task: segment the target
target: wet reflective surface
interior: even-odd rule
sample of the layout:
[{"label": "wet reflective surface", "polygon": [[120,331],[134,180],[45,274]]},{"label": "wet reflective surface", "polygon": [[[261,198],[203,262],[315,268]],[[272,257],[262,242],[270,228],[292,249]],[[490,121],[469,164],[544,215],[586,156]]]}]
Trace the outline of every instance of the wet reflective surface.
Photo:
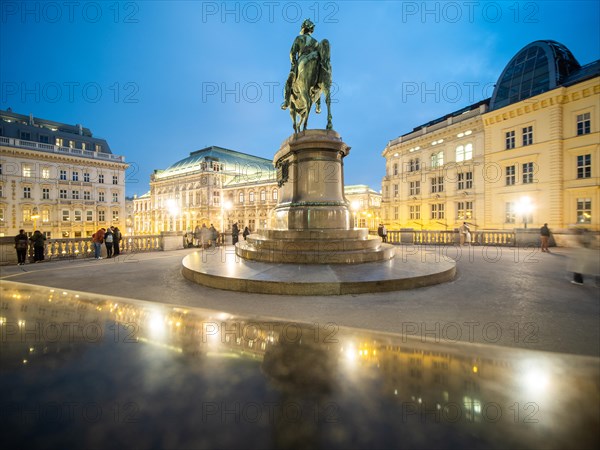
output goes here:
[{"label": "wet reflective surface", "polygon": [[19,446],[30,448],[363,448],[586,448],[598,445],[600,359],[478,345],[423,342],[408,337],[341,328],[332,323],[304,324],[232,316],[224,313],[84,294],[2,281],[0,308],[0,443],[4,449]]}]

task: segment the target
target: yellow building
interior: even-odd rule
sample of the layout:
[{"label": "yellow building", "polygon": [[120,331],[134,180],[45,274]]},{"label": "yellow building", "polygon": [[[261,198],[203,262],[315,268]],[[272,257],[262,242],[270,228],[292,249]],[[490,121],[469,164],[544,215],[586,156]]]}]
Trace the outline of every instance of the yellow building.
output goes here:
[{"label": "yellow building", "polygon": [[535,41],[519,51],[502,72],[491,98],[423,125],[389,143],[383,153],[386,160],[386,175],[383,180],[383,219],[389,229],[410,228],[433,229],[456,228],[464,221],[482,229],[513,229],[519,227],[539,227],[545,223],[553,230],[565,229],[577,224],[596,230],[600,229],[599,207],[600,203],[600,61],[581,66],[566,47],[554,41]]},{"label": "yellow building", "polygon": [[380,214],[381,202],[381,194],[366,185],[349,185],[344,187],[344,193],[346,198],[350,205],[350,208],[353,214],[354,226],[358,228],[369,228],[369,230],[376,230],[381,220]]}]

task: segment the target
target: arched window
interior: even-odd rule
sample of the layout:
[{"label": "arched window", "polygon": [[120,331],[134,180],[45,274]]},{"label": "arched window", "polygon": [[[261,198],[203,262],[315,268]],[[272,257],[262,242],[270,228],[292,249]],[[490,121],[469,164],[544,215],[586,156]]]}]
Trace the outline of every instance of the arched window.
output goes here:
[{"label": "arched window", "polygon": [[443,166],[444,162],[444,160],[443,155],[444,157],[443,151],[438,151],[440,152],[434,153],[431,156],[431,168],[435,168]]},{"label": "arched window", "polygon": [[395,163],[393,165],[393,175],[396,176],[398,175],[398,165],[399,164]]},{"label": "arched window", "polygon": [[465,161],[472,159],[473,148],[472,143],[468,143],[465,145],[460,145],[456,147],[456,162],[460,162]]},{"label": "arched window", "polygon": [[239,203],[242,204],[244,203],[244,192],[240,192],[239,195]]},{"label": "arched window", "polygon": [[249,194],[249,202],[252,203],[254,202],[254,193],[252,190]]},{"label": "arched window", "polygon": [[277,189],[273,189],[272,194],[272,199],[275,201],[279,200],[278,199],[278,191]]},{"label": "arched window", "polygon": [[260,193],[260,201],[262,202],[266,202],[266,192],[265,190],[261,190]]}]

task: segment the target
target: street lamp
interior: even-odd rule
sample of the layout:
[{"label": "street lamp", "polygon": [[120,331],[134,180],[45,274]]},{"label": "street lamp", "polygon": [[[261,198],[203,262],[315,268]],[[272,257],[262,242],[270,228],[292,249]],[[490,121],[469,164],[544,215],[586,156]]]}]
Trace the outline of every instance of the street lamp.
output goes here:
[{"label": "street lamp", "polygon": [[353,210],[354,220],[354,228],[358,227],[357,226],[356,216],[358,211],[360,207],[360,203],[357,201],[353,201],[351,204],[351,209]]},{"label": "street lamp", "polygon": [[39,219],[38,207],[34,207],[32,211],[31,219],[32,219],[34,224],[33,229],[33,231],[36,231],[37,227],[37,219]]},{"label": "street lamp", "polygon": [[527,229],[528,218],[531,213],[533,209],[533,205],[529,196],[523,196],[519,201],[516,206],[516,213],[522,216],[523,220],[524,228]]},{"label": "street lamp", "polygon": [[179,212],[179,208],[175,199],[167,199],[166,204],[167,209],[172,219],[172,223],[171,221],[169,221],[169,225],[171,229],[171,230],[168,231],[174,231],[175,227],[175,218]]}]

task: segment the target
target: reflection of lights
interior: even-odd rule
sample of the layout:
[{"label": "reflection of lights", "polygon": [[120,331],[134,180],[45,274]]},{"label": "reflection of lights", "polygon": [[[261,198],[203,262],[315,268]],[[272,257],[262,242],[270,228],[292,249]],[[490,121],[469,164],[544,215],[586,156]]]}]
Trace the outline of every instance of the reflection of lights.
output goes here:
[{"label": "reflection of lights", "polygon": [[473,366],[472,369],[473,373],[478,373],[478,368],[477,366]]},{"label": "reflection of lights", "polygon": [[549,383],[549,378],[547,374],[541,370],[536,368],[532,368],[525,373],[524,380],[525,386],[529,391],[534,392],[539,392],[544,391],[547,387]]},{"label": "reflection of lights", "polygon": [[18,326],[21,327],[25,326],[26,322],[25,320],[19,320],[18,322]]},{"label": "reflection of lights", "polygon": [[358,201],[353,201],[351,204],[351,209],[355,211],[359,209],[360,205]]}]

